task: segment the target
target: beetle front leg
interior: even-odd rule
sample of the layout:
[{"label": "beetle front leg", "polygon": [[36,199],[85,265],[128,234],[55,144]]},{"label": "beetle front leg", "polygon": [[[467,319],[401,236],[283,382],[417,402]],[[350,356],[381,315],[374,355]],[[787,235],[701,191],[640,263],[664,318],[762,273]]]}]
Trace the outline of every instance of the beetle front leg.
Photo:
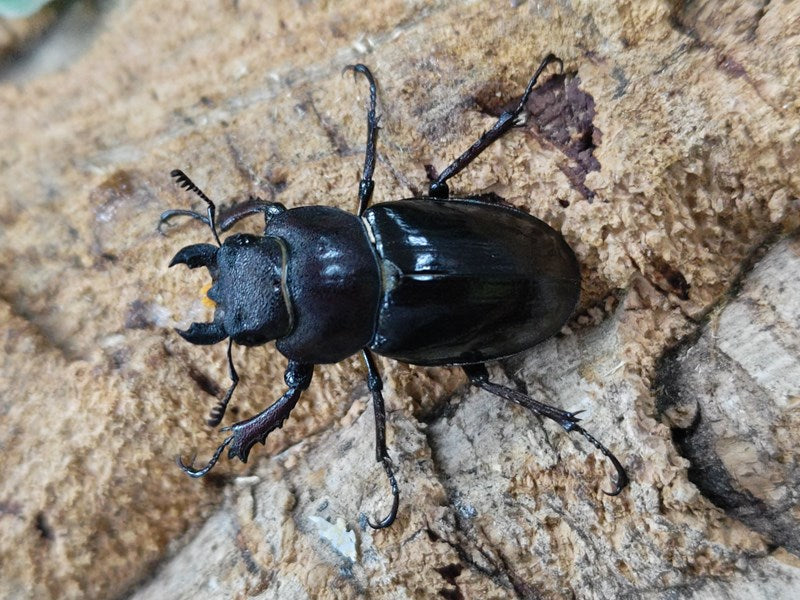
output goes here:
[{"label": "beetle front leg", "polygon": [[229,446],[228,459],[237,458],[246,463],[251,448],[257,442],[264,444],[269,433],[276,429],[281,427],[301,396],[303,390],[307,389],[312,378],[314,365],[289,361],[284,378],[289,388],[286,393],[264,411],[248,419],[221,430],[234,432],[217,448],[212,458],[206,466],[200,469],[194,469],[191,465],[185,465],[179,457],[178,463],[182,470],[192,477],[196,478],[204,476],[213,468],[225,448]]},{"label": "beetle front leg", "polygon": [[232,349],[233,341],[230,337],[227,352],[227,357],[229,369],[229,375],[232,382],[222,399],[215,406],[212,410],[207,421],[208,425],[215,427],[220,423],[223,418],[230,400],[239,382],[239,378],[232,360]]},{"label": "beetle front leg", "polygon": [[574,431],[579,433],[599,450],[603,455],[607,457],[616,469],[617,475],[612,492],[603,491],[608,495],[617,495],[627,486],[629,479],[624,468],[615,456],[595,438],[579,425],[579,411],[575,413],[565,411],[537,401],[525,394],[513,389],[490,382],[488,372],[484,364],[473,364],[462,367],[472,384],[494,395],[516,403],[540,415],[556,422],[568,432]]},{"label": "beetle front leg", "polygon": [[176,180],[180,187],[193,192],[205,202],[207,206],[207,215],[205,217],[193,211],[175,210],[169,210],[162,213],[159,222],[159,227],[172,218],[179,215],[192,217],[201,221],[208,225],[211,230],[216,242],[218,246],[222,245],[217,231],[216,222],[216,205],[184,172],[178,169],[174,169],[170,174]]},{"label": "beetle front leg", "polygon": [[385,433],[386,429],[386,421],[384,401],[382,394],[382,379],[370,351],[365,348],[362,352],[368,370],[368,387],[372,393],[375,422],[376,446],[376,461],[382,464],[390,483],[393,497],[392,506],[388,515],[382,520],[376,524],[369,520],[367,522],[374,529],[382,529],[390,526],[396,518],[399,506],[399,489],[393,471],[391,459],[388,454],[386,447]]}]

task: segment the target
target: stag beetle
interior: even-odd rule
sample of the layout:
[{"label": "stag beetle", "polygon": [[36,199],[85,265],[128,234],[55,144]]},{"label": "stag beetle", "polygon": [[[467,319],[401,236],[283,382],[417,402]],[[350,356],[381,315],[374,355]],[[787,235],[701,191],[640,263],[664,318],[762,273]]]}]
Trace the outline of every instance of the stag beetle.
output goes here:
[{"label": "stag beetle", "polygon": [[580,433],[611,461],[617,472],[611,495],[617,495],[629,481],[618,459],[578,424],[578,415],[537,401],[520,391],[491,382],[484,363],[524,351],[558,332],[574,310],[580,294],[580,273],[574,253],[559,233],[540,220],[486,196],[450,197],[447,182],[514,126],[520,125],[526,102],[542,71],[551,63],[563,63],[551,53],[538,66],[516,108],[502,113],[497,122],[430,184],[428,195],[368,206],[372,195],[378,125],[375,81],[368,67],[358,64],[345,68],[365,77],[369,85],[366,156],[355,215],[328,206],[305,206],[287,210],[283,205],[254,198],[220,215],[219,230],[223,232],[245,217],[263,213],[266,223],[263,235],[235,234],[220,241],[214,203],[179,169],[171,173],[182,187],[195,193],[208,205],[206,214],[177,208],[161,214],[159,226],[177,216],[188,216],[209,225],[217,244],[194,244],[181,249],[169,264],[208,268],[213,283],[206,296],[216,304],[213,322],[195,323],[178,334],[193,344],[214,344],[228,338],[227,355],[231,385],[211,413],[208,424],[218,426],[239,380],[231,355],[232,343],[253,347],[275,340],[277,349],[289,360],[284,377],[288,390],[263,412],[223,429],[232,433],[221,443],[206,466],[197,469],[178,460],[180,467],[192,477],[201,477],[211,470],[227,446],[228,456],[246,462],[252,446],[283,424],[312,378],[314,364],[338,362],[360,351],[366,364],[368,385],[374,404],[377,458],[389,479],[393,500],[387,517],[369,525],[376,529],[390,526],[398,513],[399,491],[385,441],[386,428],[382,381],[372,353],[417,365],[459,365],[474,386],[521,405],[571,431]]}]

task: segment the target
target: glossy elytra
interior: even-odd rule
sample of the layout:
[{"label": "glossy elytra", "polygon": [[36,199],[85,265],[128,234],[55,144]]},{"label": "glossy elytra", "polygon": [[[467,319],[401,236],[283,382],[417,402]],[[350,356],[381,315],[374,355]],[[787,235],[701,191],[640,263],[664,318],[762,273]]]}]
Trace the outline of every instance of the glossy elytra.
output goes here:
[{"label": "glossy elytra", "polygon": [[[430,184],[428,195],[369,206],[374,186],[372,178],[376,156],[376,85],[369,68],[360,64],[347,68],[366,77],[370,87],[366,156],[355,215],[326,205],[291,208],[254,198],[225,212],[217,223],[215,205],[181,170],[171,173],[183,187],[195,192],[208,205],[206,214],[180,209],[164,211],[159,224],[181,215],[197,219],[209,225],[217,244],[195,244],[181,249],[169,264],[208,268],[213,283],[206,295],[216,304],[212,322],[194,323],[180,335],[194,344],[214,344],[228,339],[227,357],[232,384],[210,414],[209,425],[218,426],[239,380],[230,354],[233,343],[254,347],[274,340],[277,348],[289,361],[284,375],[287,391],[261,413],[222,429],[230,433],[204,467],[198,469],[179,461],[183,471],[196,478],[208,473],[227,447],[229,457],[246,462],[252,447],[284,422],[311,381],[314,364],[338,362],[360,351],[366,365],[368,385],[374,404],[377,461],[381,463],[392,487],[392,506],[387,516],[371,527],[388,527],[396,518],[400,495],[385,441],[386,426],[382,382],[372,353],[417,365],[460,365],[473,385],[525,407],[560,424],[567,431],[577,431],[610,460],[617,472],[611,495],[617,495],[629,482],[624,469],[614,455],[578,424],[578,415],[537,401],[520,391],[491,382],[484,363],[524,351],[559,331],[575,309],[580,289],[579,266],[571,249],[559,233],[540,220],[486,196],[450,197],[447,181],[471,163],[486,148],[522,121],[526,101],[544,68],[561,60],[549,54],[538,67],[515,109],[502,113],[497,122]],[[219,235],[244,217],[261,214],[266,222],[263,235],[234,234],[221,241]]]}]

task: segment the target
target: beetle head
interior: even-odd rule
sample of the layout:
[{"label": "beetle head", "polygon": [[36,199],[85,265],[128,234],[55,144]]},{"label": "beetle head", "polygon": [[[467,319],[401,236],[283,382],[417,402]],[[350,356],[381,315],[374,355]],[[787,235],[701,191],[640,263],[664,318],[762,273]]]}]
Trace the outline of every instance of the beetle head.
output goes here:
[{"label": "beetle head", "polygon": [[185,247],[176,254],[169,266],[184,264],[193,269],[202,266],[208,268],[213,283],[207,293],[208,298],[216,304],[213,322],[194,323],[186,330],[178,330],[179,334],[193,344],[214,344],[229,337],[238,344],[251,346],[260,345],[288,334],[291,329],[291,316],[285,282],[286,253],[284,243],[278,238],[239,234],[227,237],[220,248],[209,244],[198,244]]}]

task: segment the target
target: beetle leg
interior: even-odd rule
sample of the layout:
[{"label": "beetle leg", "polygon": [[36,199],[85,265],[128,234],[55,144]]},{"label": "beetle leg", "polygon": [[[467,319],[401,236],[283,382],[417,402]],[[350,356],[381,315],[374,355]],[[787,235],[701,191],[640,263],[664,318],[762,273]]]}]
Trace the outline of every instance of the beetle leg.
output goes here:
[{"label": "beetle leg", "polygon": [[194,458],[190,461],[189,465],[184,464],[181,457],[179,456],[176,461],[179,467],[190,477],[197,478],[204,476],[214,467],[225,447],[229,445],[233,439],[234,435],[231,435],[219,446],[210,460],[205,466],[199,469],[193,468]]},{"label": "beetle leg", "polygon": [[484,364],[463,365],[464,370],[472,384],[492,394],[516,403],[540,415],[556,422],[568,432],[578,432],[608,458],[615,468],[617,475],[612,491],[603,491],[608,495],[614,496],[620,493],[627,485],[629,480],[624,468],[615,456],[595,438],[578,424],[579,419],[577,415],[580,411],[573,413],[536,401],[527,395],[513,389],[490,382],[488,372]]},{"label": "beetle leg", "polygon": [[228,404],[238,384],[239,380],[238,374],[235,369],[232,359],[232,350],[233,340],[229,339],[227,355],[230,378],[232,382],[224,396],[212,410],[207,421],[208,425],[215,427],[219,424],[224,416]]},{"label": "beetle leg", "polygon": [[376,460],[383,465],[384,470],[389,480],[393,497],[392,506],[388,515],[376,524],[368,519],[368,524],[374,529],[382,529],[390,526],[396,518],[399,506],[399,489],[393,472],[392,463],[387,451],[385,438],[386,426],[386,421],[384,401],[382,394],[382,380],[372,355],[365,348],[362,352],[368,371],[368,387],[372,394],[375,419],[376,447]]},{"label": "beetle leg", "polygon": [[313,374],[313,365],[289,361],[284,377],[289,389],[275,402],[262,412],[250,418],[221,430],[234,432],[218,447],[209,463],[201,469],[194,469],[191,464],[186,466],[179,457],[178,463],[182,470],[192,477],[201,477],[210,471],[216,463],[225,448],[229,446],[228,459],[237,458],[246,463],[252,446],[257,442],[264,443],[269,433],[276,429],[281,427],[298,401],[302,391],[308,388]]},{"label": "beetle leg", "polygon": [[449,197],[449,188],[446,181],[457,174],[467,166],[488,147],[515,126],[519,125],[518,118],[523,111],[532,90],[543,70],[551,63],[558,62],[563,71],[563,64],[561,60],[552,54],[548,54],[542,61],[530,80],[523,95],[514,111],[504,111],[493,126],[482,134],[476,142],[466,151],[452,162],[429,186],[429,197],[445,199]]},{"label": "beetle leg", "polygon": [[372,177],[374,171],[376,156],[376,139],[379,117],[376,117],[376,101],[377,93],[375,80],[370,70],[363,64],[345,66],[344,71],[352,70],[354,74],[361,73],[367,78],[370,89],[370,98],[367,119],[368,130],[364,169],[359,186],[359,201],[357,215],[361,216],[366,209],[371,199],[374,188]]}]

